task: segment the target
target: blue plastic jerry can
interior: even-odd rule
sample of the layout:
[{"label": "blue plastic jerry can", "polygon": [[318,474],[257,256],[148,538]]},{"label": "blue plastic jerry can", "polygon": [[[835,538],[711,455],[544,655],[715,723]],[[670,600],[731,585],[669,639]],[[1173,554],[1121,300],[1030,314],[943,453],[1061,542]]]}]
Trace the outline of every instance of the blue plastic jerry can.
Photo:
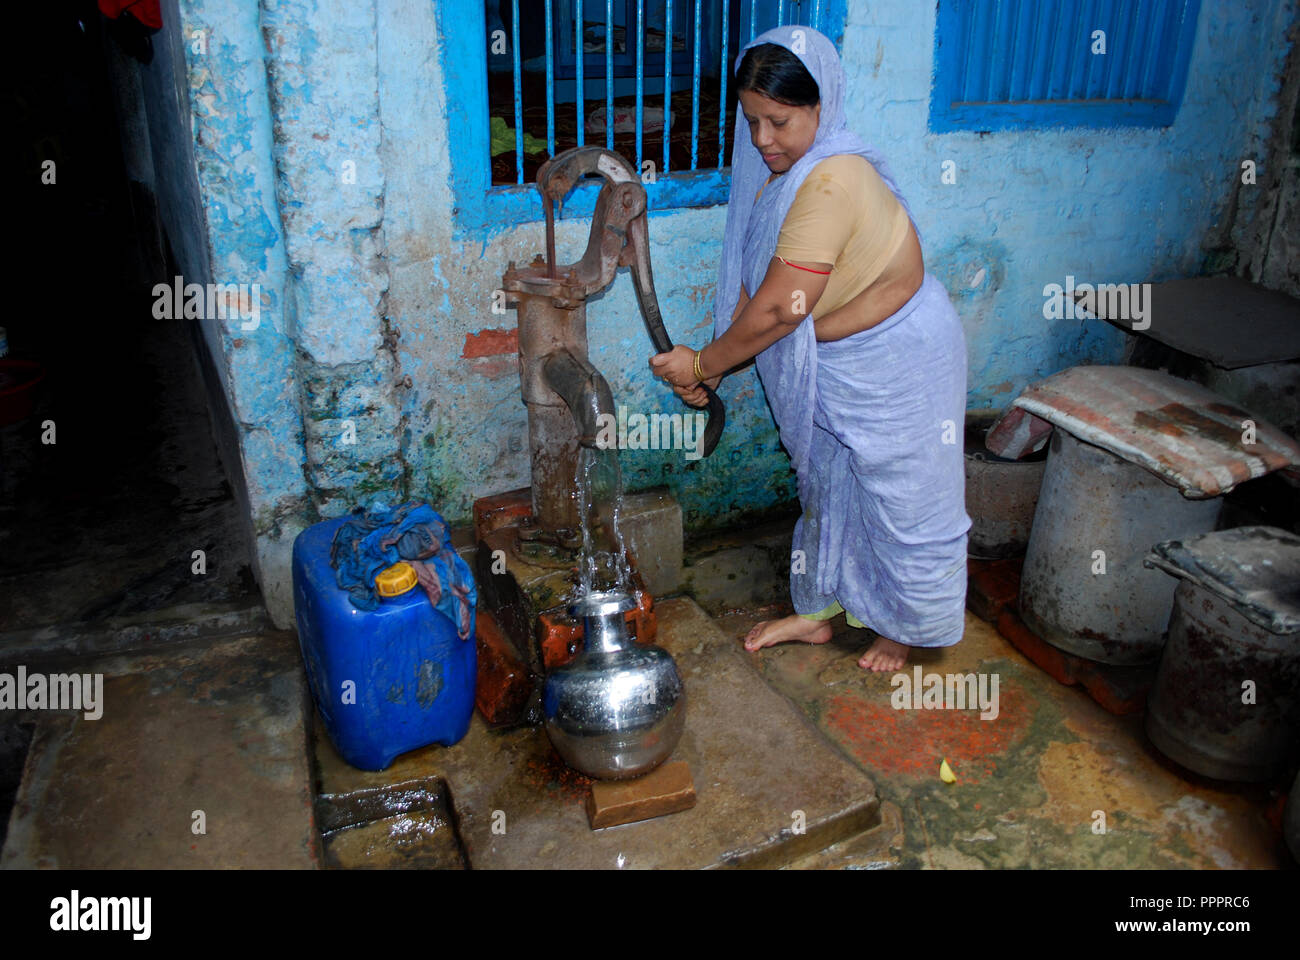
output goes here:
[{"label": "blue plastic jerry can", "polygon": [[400,754],[434,743],[450,745],[465,737],[473,711],[476,675],[475,602],[472,574],[446,537],[441,551],[425,562],[438,571],[444,586],[453,575],[455,583],[468,586],[468,637],[461,638],[457,621],[432,605],[410,563],[399,562],[375,577],[380,602],[376,610],[359,610],[338,583],[330,559],[331,541],[346,517],[319,523],[301,532],[294,542],[292,566],[295,609],[299,640],[310,688],[332,744],[347,763],[364,770],[383,770]]}]

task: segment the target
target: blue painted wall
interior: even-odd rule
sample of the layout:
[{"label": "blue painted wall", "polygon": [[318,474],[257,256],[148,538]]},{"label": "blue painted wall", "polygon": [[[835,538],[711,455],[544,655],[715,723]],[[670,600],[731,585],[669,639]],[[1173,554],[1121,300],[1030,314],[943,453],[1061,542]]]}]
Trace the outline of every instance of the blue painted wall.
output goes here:
[{"label": "blue painted wall", "polygon": [[[182,38],[206,30],[206,52],[185,52],[195,154],[215,280],[264,283],[263,323],[252,333],[222,329],[219,346],[248,481],[262,583],[275,619],[287,624],[287,548],[301,525],[375,496],[426,498],[454,520],[466,520],[473,499],[528,483],[526,424],[513,354],[499,351],[515,315],[492,314],[492,295],[509,260],[529,261],[543,243],[538,223],[456,240],[448,143],[470,121],[446,93],[449,79],[465,67],[460,51],[440,45],[441,4],[430,0],[249,0],[181,0]],[[950,289],[966,326],[970,355],[970,407],[1005,406],[1027,382],[1076,363],[1118,361],[1121,337],[1103,323],[1043,319],[1043,287],[1071,276],[1092,282],[1138,282],[1200,272],[1204,241],[1220,216],[1243,158],[1262,158],[1286,46],[1281,39],[1297,14],[1297,0],[1259,0],[1203,6],[1182,109],[1171,128],[932,134],[927,129],[933,61],[934,4],[909,0],[850,0],[844,40],[851,123],[886,154],[918,217],[929,267]],[[671,485],[686,511],[688,529],[723,524],[793,497],[794,484],[753,371],[725,382],[728,430],[714,458],[689,463],[681,452],[623,452],[627,486]],[[655,212],[650,226],[657,286],[670,332],[679,343],[700,344],[707,335],[723,207]],[[648,373],[649,346],[626,275],[588,306],[591,360],[607,376],[617,402],[646,415],[683,409]],[[585,243],[588,223],[569,219],[558,229],[559,257],[574,260]],[[950,159],[957,183],[941,180]]]}]

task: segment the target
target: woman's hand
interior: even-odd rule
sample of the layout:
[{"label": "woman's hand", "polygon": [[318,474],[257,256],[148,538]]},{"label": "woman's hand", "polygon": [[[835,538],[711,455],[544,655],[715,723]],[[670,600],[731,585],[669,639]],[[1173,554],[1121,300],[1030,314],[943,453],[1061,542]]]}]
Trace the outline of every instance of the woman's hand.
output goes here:
[{"label": "woman's hand", "polygon": [[701,384],[685,387],[673,386],[673,390],[687,405],[698,408],[707,407],[708,397],[702,385],[706,385],[715,392],[722,378],[719,376],[708,379]]},{"label": "woman's hand", "polygon": [[672,387],[694,388],[699,382],[694,373],[695,351],[679,343],[669,352],[656,355],[650,359],[649,363],[654,375],[664,380]]}]

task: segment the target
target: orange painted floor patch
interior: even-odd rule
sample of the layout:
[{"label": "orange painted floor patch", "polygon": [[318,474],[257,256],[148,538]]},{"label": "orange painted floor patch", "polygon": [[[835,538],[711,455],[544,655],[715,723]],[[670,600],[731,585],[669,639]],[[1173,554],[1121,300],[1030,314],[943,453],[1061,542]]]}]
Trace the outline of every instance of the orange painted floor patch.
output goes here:
[{"label": "orange painted floor patch", "polygon": [[887,700],[846,691],[829,699],[822,717],[826,728],[867,768],[887,776],[896,775],[938,780],[941,761],[946,758],[958,782],[979,783],[997,772],[1001,758],[1013,750],[1023,739],[1031,720],[1032,702],[1015,688],[999,689],[999,713],[995,719],[981,720],[978,710],[922,709],[894,709]]},{"label": "orange painted floor patch", "polygon": [[[823,645],[786,644],[757,653],[752,662],[766,680],[798,706],[814,725],[872,778],[882,799],[898,804],[905,832],[901,864],[906,868],[1087,869],[1257,868],[1294,866],[1282,840],[1278,801],[1291,784],[1232,785],[1200,779],[1162,757],[1146,739],[1141,714],[1115,717],[1077,686],[1064,686],[1027,659],[987,622],[968,614],[964,641],[953,647],[915,652],[904,674],[920,665],[924,674],[996,673],[999,677],[999,716],[982,722],[977,711],[892,709],[892,675],[867,673],[856,665],[870,638],[835,621],[833,642]],[[770,610],[740,610],[717,617],[724,630],[738,641],[758,620],[772,617]],[[1093,830],[1096,810],[1105,810],[1107,834],[1099,838]],[[944,784],[938,772],[945,757],[958,781]]]}]

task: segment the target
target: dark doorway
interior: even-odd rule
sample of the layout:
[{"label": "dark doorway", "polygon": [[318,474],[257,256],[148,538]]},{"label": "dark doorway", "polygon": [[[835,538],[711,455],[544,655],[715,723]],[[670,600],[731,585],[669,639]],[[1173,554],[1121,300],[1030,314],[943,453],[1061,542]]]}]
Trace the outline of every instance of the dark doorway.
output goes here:
[{"label": "dark doorway", "polygon": [[[149,192],[128,178],[123,161],[109,67],[108,44],[120,43],[135,56],[148,56],[148,33],[116,38],[93,2],[58,1],[17,7],[10,22],[7,95],[11,116],[7,183],[15,185],[11,236],[19,236],[4,317],[10,359],[39,365],[42,375],[29,416],[0,426],[0,665],[8,661],[6,650],[29,649],[34,628],[140,618],[185,605],[261,603],[250,572],[246,522],[217,454],[194,321],[153,319],[151,287],[177,274]],[[56,182],[41,182],[51,168]]]}]

